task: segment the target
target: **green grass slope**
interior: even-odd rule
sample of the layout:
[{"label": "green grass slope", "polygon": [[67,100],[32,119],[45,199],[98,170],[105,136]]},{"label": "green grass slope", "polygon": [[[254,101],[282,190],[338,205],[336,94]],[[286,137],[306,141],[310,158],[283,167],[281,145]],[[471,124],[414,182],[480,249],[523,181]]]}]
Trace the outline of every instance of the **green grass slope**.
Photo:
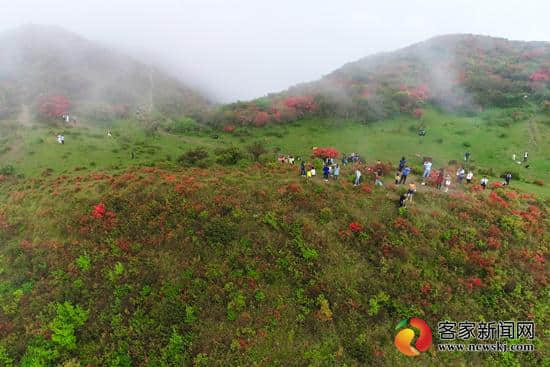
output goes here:
[{"label": "green grass slope", "polygon": [[[234,147],[239,149],[244,158],[243,165],[250,161],[245,148],[255,141],[262,141],[269,153],[263,159],[275,161],[275,152],[309,158],[312,146],[332,146],[345,153],[358,152],[370,162],[378,160],[396,163],[403,154],[419,170],[424,156],[433,156],[435,167],[447,167],[453,159],[461,163],[465,151],[470,151],[472,155],[469,167],[474,171],[476,180],[480,179],[482,174],[488,174],[491,181],[500,180],[499,176],[508,170],[515,174],[514,184],[529,192],[548,197],[550,193],[547,186],[550,182],[550,117],[545,114],[534,114],[524,109],[491,109],[472,117],[462,117],[428,109],[422,120],[404,116],[365,125],[350,120],[332,119],[305,119],[286,125],[269,125],[262,128],[239,128],[232,133],[222,133],[191,123],[181,128],[182,122],[170,120],[155,132],[149,131],[136,121],[117,121],[107,124],[83,123],[73,128],[65,128],[36,125],[29,129],[16,120],[0,121],[0,126],[6,133],[0,140],[0,165],[13,165],[16,174],[34,177],[44,174],[64,174],[101,169],[115,171],[138,165],[158,165],[169,168],[180,167],[176,160],[186,151],[203,146],[209,152],[211,162],[216,159],[215,149]],[[529,169],[511,160],[514,153],[519,161],[525,150],[530,151]],[[59,132],[66,135],[66,145],[59,145],[54,138]],[[428,130],[425,137],[418,136],[417,132],[420,125]],[[113,139],[106,136],[109,128],[113,133]]]},{"label": "green grass slope", "polygon": [[[531,366],[548,364],[548,304],[549,207],[545,203],[514,189],[443,193],[422,186],[409,209],[398,211],[396,203],[400,188],[353,187],[348,179],[353,168],[347,167],[339,183],[299,178],[295,167],[252,165],[242,169],[228,168],[173,170],[142,168],[115,174],[100,172],[30,179],[4,178],[0,186],[0,360],[7,366],[234,366],[308,366]],[[403,317],[422,317],[434,330],[434,343],[441,343],[435,331],[438,320],[533,320],[537,328],[537,340],[516,340],[511,342],[535,342],[535,353],[440,353],[435,346],[415,360],[400,354],[393,345],[394,328]]]}]

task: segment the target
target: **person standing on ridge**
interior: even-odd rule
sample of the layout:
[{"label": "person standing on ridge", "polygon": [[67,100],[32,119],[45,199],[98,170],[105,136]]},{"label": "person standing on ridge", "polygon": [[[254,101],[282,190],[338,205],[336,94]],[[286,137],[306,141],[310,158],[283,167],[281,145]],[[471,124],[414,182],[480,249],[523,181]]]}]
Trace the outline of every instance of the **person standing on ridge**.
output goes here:
[{"label": "person standing on ridge", "polygon": [[340,171],[340,168],[338,164],[336,164],[333,171],[333,176],[334,180],[338,180],[339,175]]},{"label": "person standing on ridge", "polygon": [[425,163],[424,161],[424,167],[423,180],[422,185],[426,185],[425,181],[429,176],[431,171],[432,163],[429,159],[426,159]]},{"label": "person standing on ridge", "polygon": [[305,162],[303,160],[300,165],[300,174],[302,177],[306,176]]},{"label": "person standing on ridge", "polygon": [[361,176],[362,175],[360,170],[358,169],[356,169],[355,173],[355,177],[354,186],[359,186],[360,182]]},{"label": "person standing on ridge", "polygon": [[400,182],[398,183],[402,184],[405,184],[408,176],[411,171],[411,168],[409,166],[405,166],[403,170],[402,170]]},{"label": "person standing on ridge", "polygon": [[330,170],[328,164],[325,164],[323,168],[323,177],[325,182],[328,182],[329,174]]},{"label": "person standing on ridge", "polygon": [[436,178],[436,183],[437,189],[441,190],[443,185],[444,177],[444,170],[442,169],[440,169],[438,175],[437,180]]},{"label": "person standing on ridge", "polygon": [[445,190],[443,191],[448,192],[449,190],[449,188],[451,184],[451,177],[448,173],[445,178]]},{"label": "person standing on ridge", "polygon": [[474,175],[472,171],[469,171],[466,177],[466,180],[467,184],[471,184],[472,182],[473,177]]},{"label": "person standing on ridge", "polygon": [[524,161],[525,163],[528,159],[528,153],[529,152],[525,151],[524,156]]},{"label": "person standing on ridge", "polygon": [[458,183],[460,183],[461,185],[463,178],[464,180],[465,175],[465,171],[463,167],[462,167],[457,170],[457,177]]},{"label": "person standing on ridge", "polygon": [[480,181],[480,183],[483,188],[483,190],[485,190],[487,186],[488,182],[488,179],[484,176]]},{"label": "person standing on ridge", "polygon": [[507,185],[508,187],[512,178],[512,175],[509,171],[505,176],[506,187]]},{"label": "person standing on ridge", "polygon": [[398,170],[400,173],[403,170],[407,162],[404,156],[403,156],[400,161],[399,163]]}]

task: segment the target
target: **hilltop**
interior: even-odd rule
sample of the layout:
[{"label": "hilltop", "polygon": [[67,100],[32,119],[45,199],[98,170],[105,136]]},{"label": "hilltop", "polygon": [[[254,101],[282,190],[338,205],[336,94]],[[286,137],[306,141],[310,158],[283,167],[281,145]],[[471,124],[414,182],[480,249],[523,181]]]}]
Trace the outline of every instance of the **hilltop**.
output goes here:
[{"label": "hilltop", "polygon": [[138,108],[145,110],[153,109],[169,115],[179,115],[203,110],[209,106],[208,100],[182,82],[153,66],[149,66],[126,55],[91,41],[58,27],[30,25],[0,34],[0,117],[12,116],[20,111],[25,104],[37,112],[45,99],[62,97],[63,108],[74,114],[105,120],[128,115]]},{"label": "hilltop", "polygon": [[294,86],[286,91],[248,102],[242,102],[227,106],[221,110],[217,117],[217,124],[255,125],[259,126],[272,122],[288,122],[305,115],[352,118],[365,122],[376,121],[404,113],[420,119],[426,106],[431,106],[455,113],[474,114],[491,107],[507,108],[528,106],[548,111],[550,107],[550,43],[514,41],[498,38],[474,35],[449,35],[437,37],[393,52],[377,54],[347,64],[318,81]]}]

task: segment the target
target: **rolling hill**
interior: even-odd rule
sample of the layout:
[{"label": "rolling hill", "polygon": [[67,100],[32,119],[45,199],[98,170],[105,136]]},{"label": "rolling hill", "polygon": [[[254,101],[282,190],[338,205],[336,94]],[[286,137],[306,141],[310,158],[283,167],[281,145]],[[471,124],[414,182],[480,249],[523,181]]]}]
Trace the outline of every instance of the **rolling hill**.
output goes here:
[{"label": "rolling hill", "polygon": [[223,107],[216,117],[219,124],[254,125],[260,126],[270,122],[288,122],[305,115],[317,115],[327,117],[349,117],[365,122],[376,121],[404,113],[420,118],[424,107],[428,105],[451,112],[473,114],[490,107],[513,108],[528,106],[543,110],[550,111],[550,43],[514,41],[477,35],[448,35],[438,37],[392,52],[373,55],[345,65],[316,82],[301,84],[291,88],[286,91],[248,102],[242,102]]},{"label": "rolling hill", "polygon": [[[548,365],[550,224],[550,120],[546,111],[545,43],[524,50],[526,44],[468,36],[441,37],[392,54],[374,56],[346,66],[319,81],[260,99],[222,107],[216,114],[202,117],[216,126],[206,126],[188,118],[159,119],[158,129],[149,129],[132,116],[105,115],[105,122],[70,125],[24,124],[26,113],[0,118],[0,366],[12,367],[327,366],[455,366],[510,367]],[[147,67],[135,62],[135,70],[111,68],[127,57],[109,55],[99,67],[83,57],[65,69],[43,57],[25,56],[26,65],[9,84],[14,92],[2,95],[8,106],[31,105],[47,90],[69,96],[78,109],[92,102],[109,107],[121,101],[147,106],[148,96],[123,87],[98,74],[103,69],[126,86],[148,89]],[[444,321],[480,323],[506,321],[535,323],[535,338],[454,339],[453,343],[528,345],[535,349],[528,352],[456,352],[440,350],[447,341],[437,326]],[[278,154],[291,154],[322,170],[324,161],[312,156],[312,145],[359,153],[367,161],[342,165],[339,180],[301,177],[297,165],[277,163]],[[403,355],[394,345],[397,326],[410,317],[422,318],[432,330],[432,345],[416,358]],[[511,88],[480,82],[478,90],[468,83],[484,73],[475,68],[495,68],[494,60],[513,53],[521,56],[513,62],[528,65],[518,80],[499,80]],[[407,183],[418,184],[414,199],[401,208],[398,203],[408,186],[394,184],[395,165],[404,154],[412,170]],[[422,186],[422,163],[429,155],[435,168],[453,176],[449,192],[437,188],[433,176]],[[460,51],[466,54],[456,66],[470,71],[453,85],[453,73],[434,73],[429,62],[449,61]],[[472,184],[459,183],[453,178],[461,164],[475,173]],[[468,42],[480,42],[491,61],[467,61],[475,53]],[[61,44],[81,44],[84,50],[95,49],[87,42],[71,36]],[[530,153],[528,165],[510,158],[528,148]],[[86,70],[92,72],[71,80],[65,70]],[[503,187],[501,173],[513,172],[512,184]],[[355,170],[363,171],[363,183],[353,186]],[[375,171],[382,170],[382,187],[374,185]],[[56,70],[66,76],[50,79],[45,70]],[[484,175],[490,179],[486,190],[478,184]],[[92,82],[95,77],[106,81],[99,90]],[[473,153],[467,164],[462,161],[465,149]],[[64,145],[56,141],[57,133],[67,137]],[[482,43],[507,45],[504,51]],[[2,66],[15,71],[19,66],[14,62]],[[179,88],[172,97],[183,104]],[[420,126],[428,130],[425,136],[417,135]],[[263,153],[255,160],[251,147]],[[36,55],[58,54],[47,50]],[[36,45],[26,52],[36,54]],[[154,99],[158,109],[163,99]]]},{"label": "rolling hill", "polygon": [[78,115],[107,119],[132,112],[139,108],[146,110],[152,109],[166,114],[177,115],[205,109],[209,104],[208,100],[175,78],[154,67],[149,66],[123,54],[109,49],[58,27],[30,25],[0,34],[0,113],[3,117],[19,112],[22,105],[28,105],[38,112],[43,99],[62,96],[70,105],[69,111]]}]

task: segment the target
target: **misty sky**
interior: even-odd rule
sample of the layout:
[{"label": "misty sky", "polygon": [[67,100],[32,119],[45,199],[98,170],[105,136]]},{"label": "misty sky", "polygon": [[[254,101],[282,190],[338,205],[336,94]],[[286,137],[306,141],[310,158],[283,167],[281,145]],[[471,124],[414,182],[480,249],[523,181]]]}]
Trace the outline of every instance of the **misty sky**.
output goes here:
[{"label": "misty sky", "polygon": [[390,51],[440,34],[453,33],[476,33],[513,39],[550,41],[550,0],[428,0],[424,1],[318,0],[124,0],[48,0],[0,0],[0,31],[30,23],[59,25],[89,38],[153,58],[195,86],[199,86],[212,97],[223,102],[248,99],[279,91],[297,83],[314,80],[349,62],[379,51]]}]

